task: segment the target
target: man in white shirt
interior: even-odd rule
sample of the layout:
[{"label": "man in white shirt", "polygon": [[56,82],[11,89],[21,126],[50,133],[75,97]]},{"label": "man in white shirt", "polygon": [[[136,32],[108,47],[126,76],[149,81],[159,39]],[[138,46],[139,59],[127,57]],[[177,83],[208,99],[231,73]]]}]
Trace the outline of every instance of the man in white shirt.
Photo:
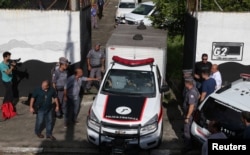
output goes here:
[{"label": "man in white shirt", "polygon": [[222,79],[220,71],[218,69],[218,65],[217,64],[213,64],[211,68],[211,77],[215,79],[216,83],[216,90],[220,89],[222,84]]}]

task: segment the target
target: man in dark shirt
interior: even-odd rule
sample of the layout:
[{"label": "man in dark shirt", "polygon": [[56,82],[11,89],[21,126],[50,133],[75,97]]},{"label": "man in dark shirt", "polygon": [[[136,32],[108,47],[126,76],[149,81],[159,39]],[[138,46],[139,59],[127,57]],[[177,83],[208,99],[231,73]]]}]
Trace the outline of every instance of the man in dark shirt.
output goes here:
[{"label": "man in dark shirt", "polygon": [[59,105],[56,92],[54,88],[49,86],[49,82],[50,81],[46,80],[44,82],[43,80],[41,87],[38,87],[33,93],[30,102],[30,112],[32,113],[36,112],[37,114],[36,119],[35,130],[35,134],[40,138],[44,138],[44,136],[42,133],[41,134],[44,121],[45,121],[46,129],[46,137],[51,140],[56,140],[55,137],[52,136],[53,125],[52,116],[52,112],[54,108],[52,100],[53,101],[54,99],[56,106],[55,111],[57,112],[59,109]]},{"label": "man in dark shirt", "polygon": [[243,122],[244,123],[246,127],[243,134],[243,139],[250,139],[250,112],[246,111],[243,111],[241,114]]},{"label": "man in dark shirt", "polygon": [[203,71],[202,74],[202,78],[205,80],[202,82],[201,91],[201,96],[200,100],[201,102],[209,95],[215,91],[216,87],[216,81],[211,77],[210,76],[210,72],[208,71]]},{"label": "man in dark shirt", "polygon": [[209,72],[211,71],[212,63],[208,61],[208,55],[205,53],[203,53],[202,56],[202,61],[201,61],[195,63],[194,74],[195,79],[197,83],[197,88],[199,89],[201,88],[201,84],[203,81],[202,77],[201,75],[203,71],[209,71]]}]

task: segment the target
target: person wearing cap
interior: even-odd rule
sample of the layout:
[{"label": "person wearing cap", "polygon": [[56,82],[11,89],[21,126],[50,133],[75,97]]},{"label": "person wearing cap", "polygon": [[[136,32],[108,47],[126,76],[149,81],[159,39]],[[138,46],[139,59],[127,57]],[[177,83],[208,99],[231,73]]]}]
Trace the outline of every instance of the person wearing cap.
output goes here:
[{"label": "person wearing cap", "polygon": [[[101,79],[102,77],[102,72],[104,72],[105,55],[103,51],[100,48],[100,44],[98,43],[96,43],[95,48],[90,50],[87,56],[87,63],[88,69],[90,73],[89,77],[92,78],[96,77],[97,78]],[[89,81],[86,86],[87,93],[88,92],[89,92],[91,88],[92,82],[93,81]],[[97,85],[98,89],[99,89],[99,84],[98,87]]]},{"label": "person wearing cap", "polygon": [[60,57],[59,60],[59,67],[54,70],[52,74],[52,85],[55,89],[58,97],[60,110],[56,113],[56,117],[58,118],[62,118],[63,116],[63,114],[65,114],[67,109],[66,104],[64,101],[64,85],[65,85],[67,80],[68,74],[67,70],[69,63],[68,59],[64,57]]},{"label": "person wearing cap", "polygon": [[200,95],[198,90],[197,89],[194,85],[194,79],[192,78],[186,78],[185,81],[185,87],[187,90],[185,94],[183,105],[184,126],[184,147],[182,151],[186,152],[191,150],[192,148],[192,143],[190,130],[191,128],[191,123],[193,119],[193,116],[194,112],[196,109],[197,108]]},{"label": "person wearing cap", "polygon": [[248,111],[242,111],[241,114],[242,120],[245,126],[246,126],[243,133],[243,139],[250,139],[250,112]]}]

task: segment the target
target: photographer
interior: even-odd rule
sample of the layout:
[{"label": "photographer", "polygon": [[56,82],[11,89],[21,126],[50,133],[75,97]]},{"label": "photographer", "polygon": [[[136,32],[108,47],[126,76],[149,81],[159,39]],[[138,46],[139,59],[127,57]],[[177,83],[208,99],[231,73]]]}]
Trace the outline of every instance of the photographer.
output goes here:
[{"label": "photographer", "polygon": [[5,88],[5,93],[3,101],[3,103],[7,102],[11,102],[12,104],[13,100],[13,96],[12,81],[13,74],[12,74],[14,67],[15,69],[16,63],[15,61],[11,61],[11,53],[7,51],[3,53],[3,60],[0,64],[0,69],[2,76],[2,81]]}]

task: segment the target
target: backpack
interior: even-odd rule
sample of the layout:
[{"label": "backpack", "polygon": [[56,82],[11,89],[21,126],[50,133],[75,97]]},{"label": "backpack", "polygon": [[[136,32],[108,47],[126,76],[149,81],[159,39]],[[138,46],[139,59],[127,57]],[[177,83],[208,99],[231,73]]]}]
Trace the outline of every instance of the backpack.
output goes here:
[{"label": "backpack", "polygon": [[1,107],[2,113],[2,117],[4,120],[7,119],[11,118],[15,116],[16,116],[16,112],[15,111],[12,103],[10,102],[7,102],[3,103]]}]

